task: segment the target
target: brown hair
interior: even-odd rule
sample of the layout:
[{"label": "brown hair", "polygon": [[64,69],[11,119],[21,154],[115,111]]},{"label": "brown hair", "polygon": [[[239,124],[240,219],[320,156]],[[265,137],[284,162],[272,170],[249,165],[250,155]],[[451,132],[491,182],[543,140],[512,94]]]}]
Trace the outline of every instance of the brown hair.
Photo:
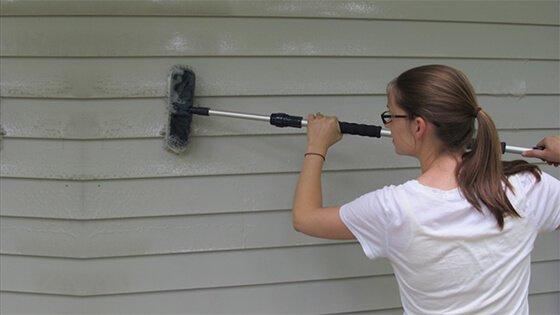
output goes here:
[{"label": "brown hair", "polygon": [[[538,166],[519,160],[509,162],[501,160],[501,146],[493,119],[478,105],[474,90],[465,74],[458,70],[444,65],[427,65],[414,68],[404,72],[390,82],[386,91],[394,95],[396,103],[407,112],[409,118],[422,117],[436,126],[436,135],[444,144],[442,151],[462,153],[462,159],[455,171],[460,190],[464,197],[474,206],[477,211],[482,212],[480,201],[490,210],[496,219],[499,227],[503,229],[505,215],[520,217],[507,197],[506,192],[508,188],[515,193],[507,176],[521,172],[530,171],[540,182],[540,170]],[[479,120],[475,139],[472,139],[475,132],[475,120]]]}]

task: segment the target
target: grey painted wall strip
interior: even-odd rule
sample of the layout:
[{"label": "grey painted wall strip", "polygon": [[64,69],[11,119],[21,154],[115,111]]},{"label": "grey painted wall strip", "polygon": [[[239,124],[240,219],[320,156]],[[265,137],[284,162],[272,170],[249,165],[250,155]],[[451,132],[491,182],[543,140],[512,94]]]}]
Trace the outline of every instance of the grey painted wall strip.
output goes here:
[{"label": "grey painted wall strip", "polygon": [[556,26],[503,25],[489,24],[386,21],[298,19],[196,18],[173,17],[165,18],[131,17],[52,17],[47,19],[4,17],[2,21],[2,36],[0,44],[0,56],[67,57],[182,56],[363,56],[410,57],[497,58],[560,60],[559,45],[560,28]]},{"label": "grey painted wall strip", "polygon": [[[0,313],[38,313],[46,309],[59,314],[114,314],[115,310],[127,313],[142,314],[198,312],[211,312],[215,314],[259,314],[274,312],[280,312],[286,314],[319,314],[359,312],[354,314],[395,315],[395,313],[387,310],[394,310],[401,305],[396,286],[384,287],[386,292],[381,292],[376,285],[384,285],[385,281],[373,284],[367,279],[358,279],[340,280],[325,282],[309,282],[295,285],[266,285],[258,288],[242,287],[213,290],[162,292],[122,295],[99,296],[86,298],[26,293],[0,292],[0,298],[3,302],[0,306]],[[560,306],[560,292],[538,294],[529,294],[530,314],[553,314]],[[251,296],[242,304],[238,300]],[[347,304],[348,296],[352,296],[352,303]],[[380,309],[379,313],[366,311]],[[402,315],[402,311],[396,314]]]},{"label": "grey painted wall strip", "polygon": [[[2,215],[31,217],[75,219],[79,220],[98,219],[219,213],[232,213],[286,209],[291,207],[294,186],[300,173],[294,172],[279,174],[247,174],[231,176],[207,176],[142,179],[79,181],[23,179],[17,178],[0,178],[0,193],[7,198],[0,198],[0,210]],[[398,184],[416,176],[420,173],[418,168],[389,170],[331,171],[323,171],[324,204],[336,204],[350,201],[359,195],[387,184]],[[218,192],[221,198],[214,198]]]},{"label": "grey painted wall strip", "polygon": [[[36,309],[36,305],[58,305],[58,308],[72,314],[83,312],[113,314],[115,309],[137,314],[151,314],[164,312],[173,313],[189,312],[194,313],[208,312],[233,314],[260,314],[272,311],[280,313],[314,314],[328,312],[336,312],[360,310],[376,308],[383,309],[396,307],[400,306],[397,284],[391,276],[384,276],[372,281],[371,278],[361,278],[320,281],[253,286],[248,286],[207,290],[198,290],[155,292],[149,293],[91,297],[86,299],[64,296],[19,294],[15,293],[2,293],[9,304],[6,308],[13,308],[20,304],[20,310],[31,310]],[[352,299],[352,304],[347,302],[350,295]],[[27,302],[21,298],[30,298]]]},{"label": "grey painted wall strip", "polygon": [[166,0],[161,1],[136,0],[132,6],[129,1],[123,0],[111,1],[110,5],[101,1],[82,1],[75,3],[62,0],[51,0],[47,1],[33,0],[5,1],[1,2],[1,16],[32,15],[121,15],[132,16],[137,15],[160,16],[218,16],[299,17],[335,18],[384,19],[417,20],[437,20],[506,23],[559,24],[558,2],[554,1],[424,1],[322,1],[318,0],[304,1],[300,0],[268,1],[248,0],[212,1],[188,1]]},{"label": "grey painted wall strip", "polygon": [[[46,180],[11,178],[0,178],[0,193],[7,198],[0,198],[0,210],[2,215],[9,216],[83,220],[206,214],[272,211],[291,208],[294,186],[297,180],[299,172],[288,173],[250,174],[227,176],[207,176],[85,181]],[[340,205],[350,201],[367,192],[392,184],[399,184],[416,177],[420,174],[420,170],[416,167],[408,169],[337,171],[324,171],[322,176],[323,196],[324,205]],[[540,163],[539,168],[560,179],[560,169]],[[215,198],[217,193],[221,198]]]},{"label": "grey painted wall strip", "polygon": [[[167,99],[127,99],[93,100],[45,99],[5,98],[0,100],[0,123],[6,131],[5,138],[91,139],[140,138],[160,138],[168,118]],[[204,97],[196,98],[195,105],[219,110],[254,113],[266,115],[276,112],[285,112],[290,114],[303,116],[320,111],[325,114],[337,116],[339,120],[367,124],[381,124],[379,114],[386,109],[387,96],[357,95],[355,96],[300,96],[272,97]],[[480,95],[478,99],[479,103],[492,117],[498,129],[544,129],[555,128],[560,125],[560,95],[541,96],[533,95],[522,97]],[[200,136],[292,134],[305,133],[307,129],[277,128],[266,123],[250,122],[219,117],[195,117],[191,126],[191,137]]]},{"label": "grey painted wall strip", "polygon": [[[90,296],[100,294],[115,294],[241,286],[349,278],[372,277],[371,282],[377,282],[386,277],[394,278],[391,267],[386,261],[378,260],[373,262],[367,259],[359,248],[345,244],[335,246],[303,247],[244,251],[240,252],[221,252],[204,254],[127,257],[115,259],[77,260],[54,258],[1,255],[2,290],[7,291],[61,294],[76,296]],[[531,264],[531,280],[528,293],[556,292],[560,290],[560,260],[555,261],[535,262]]]},{"label": "grey painted wall strip", "polygon": [[387,83],[405,70],[421,65],[439,63],[459,68],[468,75],[478,94],[506,94],[520,96],[531,94],[560,94],[559,61],[483,60],[421,58],[315,58],[293,57],[286,58],[226,57],[186,57],[181,58],[151,58],[111,59],[5,58],[0,59],[0,74],[3,79],[0,83],[0,95],[7,97],[80,98],[162,97],[166,95],[169,69],[176,64],[189,65],[198,76],[196,96],[284,95],[307,95],[322,94],[337,95],[360,94],[385,94]]},{"label": "grey painted wall strip", "polygon": [[[194,137],[184,154],[177,155],[164,150],[162,139],[132,139],[108,141],[100,140],[83,141],[75,140],[47,140],[3,139],[3,159],[1,175],[6,177],[65,179],[75,180],[162,177],[239,174],[274,173],[295,172],[299,171],[306,145],[306,135],[292,135],[221,137]],[[354,136],[341,141],[330,149],[324,170],[370,169],[416,167],[418,161],[409,157],[396,155],[390,139],[386,138],[379,139]],[[500,133],[500,139],[512,145],[529,147],[547,135],[557,133],[558,129],[543,130],[505,131]],[[518,159],[519,155],[505,154],[504,159]],[[360,154],[349,154],[360,147]]]},{"label": "grey painted wall strip", "polygon": [[[91,258],[186,253],[283,247],[318,245],[325,245],[342,242],[355,242],[353,241],[334,241],[310,237],[297,232],[293,229],[290,209],[282,211],[190,216],[88,221],[73,221],[21,218],[13,217],[0,217],[0,246],[2,254],[76,258]],[[558,239],[560,232],[541,234],[535,245],[532,257],[533,261],[560,260],[560,243]]]},{"label": "grey painted wall strip", "polygon": [[[129,219],[91,222],[36,219],[26,219],[7,217],[1,217],[1,233],[0,241],[2,254],[76,258],[91,258],[203,252],[317,245],[325,245],[340,242],[309,237],[293,230],[290,210],[269,212],[240,214],[224,214],[209,216],[170,217],[143,219]],[[538,259],[560,259],[560,254],[545,251],[538,251]],[[555,245],[554,240],[545,239],[543,247]]]},{"label": "grey painted wall strip", "polygon": [[[302,247],[244,251],[240,252],[218,252],[201,254],[128,257],[112,259],[82,260],[2,255],[2,290],[26,292],[62,294],[81,296],[101,294],[110,294],[210,288],[321,280],[378,276],[391,276],[393,270],[386,261],[380,260],[373,262],[368,260],[360,249],[353,245],[344,244],[333,246]],[[532,264],[557,264],[558,262],[540,262]],[[536,287],[538,293],[543,288]]]}]

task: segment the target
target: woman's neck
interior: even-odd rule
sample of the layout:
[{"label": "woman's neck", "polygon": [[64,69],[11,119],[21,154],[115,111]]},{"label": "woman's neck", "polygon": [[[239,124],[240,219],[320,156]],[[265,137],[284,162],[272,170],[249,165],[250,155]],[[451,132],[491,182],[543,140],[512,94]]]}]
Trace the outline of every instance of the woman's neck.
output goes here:
[{"label": "woman's neck", "polygon": [[420,162],[422,175],[418,179],[419,182],[428,186],[445,190],[455,188],[458,186],[455,173],[456,168],[461,160],[461,154],[444,153],[438,154],[433,151],[422,154],[418,157]]}]

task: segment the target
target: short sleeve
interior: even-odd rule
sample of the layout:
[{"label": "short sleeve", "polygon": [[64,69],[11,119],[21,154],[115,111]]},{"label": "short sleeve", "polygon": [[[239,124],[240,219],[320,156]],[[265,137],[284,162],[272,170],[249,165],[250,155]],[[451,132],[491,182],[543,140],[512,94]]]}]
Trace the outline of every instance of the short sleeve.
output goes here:
[{"label": "short sleeve", "polygon": [[392,187],[388,187],[365,194],[350,202],[341,206],[339,214],[343,222],[354,235],[360,244],[364,252],[369,259],[373,259],[381,257],[386,257],[387,249],[387,241],[388,219],[387,210],[384,206],[384,200]]},{"label": "short sleeve", "polygon": [[560,182],[559,180],[544,172],[542,172],[541,179],[538,183],[532,173],[526,173],[521,182],[527,192],[526,197],[526,210],[534,223],[539,232],[550,232],[560,227]]}]

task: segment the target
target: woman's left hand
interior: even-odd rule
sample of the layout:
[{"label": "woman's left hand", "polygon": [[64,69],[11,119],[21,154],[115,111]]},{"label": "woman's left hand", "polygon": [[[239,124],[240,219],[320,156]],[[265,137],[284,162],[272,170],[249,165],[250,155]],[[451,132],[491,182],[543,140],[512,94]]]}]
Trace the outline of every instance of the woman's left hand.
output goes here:
[{"label": "woman's left hand", "polygon": [[328,148],[343,138],[343,136],[340,130],[339,123],[336,117],[324,116],[320,113],[314,114],[309,114],[307,118],[308,123],[307,128],[308,149],[319,150],[316,153],[326,154]]}]

